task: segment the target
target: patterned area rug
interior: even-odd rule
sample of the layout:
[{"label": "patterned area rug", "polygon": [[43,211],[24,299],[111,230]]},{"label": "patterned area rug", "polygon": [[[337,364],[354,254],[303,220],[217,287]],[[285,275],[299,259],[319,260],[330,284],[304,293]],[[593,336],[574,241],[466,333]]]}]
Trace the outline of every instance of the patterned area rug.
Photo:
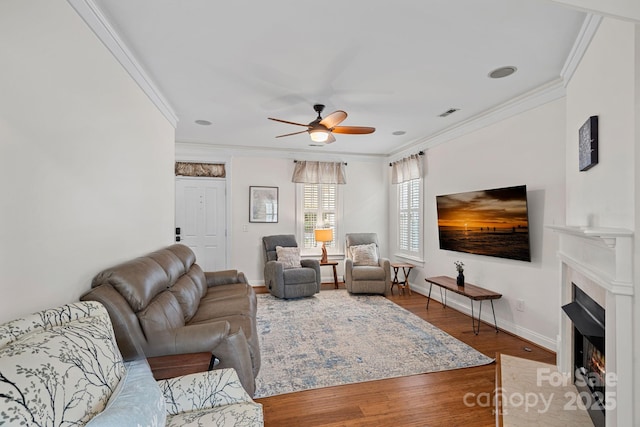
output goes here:
[{"label": "patterned area rug", "polygon": [[262,360],[260,372],[256,380],[256,398],[318,388],[483,365],[495,360],[486,356],[382,296],[352,295],[345,290],[327,290],[312,297],[293,300],[280,300],[268,294],[258,294],[257,318]]}]

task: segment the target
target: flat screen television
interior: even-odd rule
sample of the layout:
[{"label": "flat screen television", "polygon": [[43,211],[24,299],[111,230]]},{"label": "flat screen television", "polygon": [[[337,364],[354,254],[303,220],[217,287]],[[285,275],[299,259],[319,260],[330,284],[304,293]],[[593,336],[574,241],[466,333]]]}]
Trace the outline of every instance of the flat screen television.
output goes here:
[{"label": "flat screen television", "polygon": [[436,196],[440,249],[496,257],[525,261],[531,261],[530,249],[527,192],[525,185]]}]

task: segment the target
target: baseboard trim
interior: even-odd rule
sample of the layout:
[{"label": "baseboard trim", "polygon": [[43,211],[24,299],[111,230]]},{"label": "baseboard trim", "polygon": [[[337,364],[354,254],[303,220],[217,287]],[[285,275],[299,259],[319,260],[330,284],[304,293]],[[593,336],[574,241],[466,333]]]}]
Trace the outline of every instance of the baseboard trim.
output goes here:
[{"label": "baseboard trim", "polygon": [[[556,340],[545,336],[529,329],[520,326],[512,322],[502,318],[496,317],[498,329],[502,330],[522,339],[542,347],[552,352],[556,352],[557,345]],[[467,297],[462,301],[458,300],[450,293],[447,299],[447,306],[465,314],[471,317],[471,310]],[[427,297],[430,289],[427,285],[418,285],[410,283],[411,290]],[[491,310],[483,310],[481,320],[489,325],[493,326],[494,322]],[[441,303],[440,292],[433,289],[431,298]]]}]

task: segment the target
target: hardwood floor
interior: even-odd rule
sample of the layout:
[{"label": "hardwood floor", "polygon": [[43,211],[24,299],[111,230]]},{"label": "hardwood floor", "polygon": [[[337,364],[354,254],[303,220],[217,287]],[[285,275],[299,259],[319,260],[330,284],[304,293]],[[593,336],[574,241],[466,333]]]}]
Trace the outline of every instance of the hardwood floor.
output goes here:
[{"label": "hardwood floor", "polygon": [[[495,426],[492,397],[495,386],[495,363],[485,366],[411,376],[311,390],[264,398],[254,399],[264,407],[265,427],[298,426],[325,426],[338,427],[365,426],[369,427],[404,426]],[[437,302],[432,300],[427,312],[426,307],[426,297],[415,292],[399,295],[396,291],[389,299],[485,354],[495,359],[497,352],[548,363],[555,363],[555,354],[503,331],[496,333],[491,325],[483,323],[478,337],[472,333],[471,318],[449,307],[445,309]],[[331,292],[334,284],[323,284],[323,292]],[[391,353],[380,357],[395,357]]]}]

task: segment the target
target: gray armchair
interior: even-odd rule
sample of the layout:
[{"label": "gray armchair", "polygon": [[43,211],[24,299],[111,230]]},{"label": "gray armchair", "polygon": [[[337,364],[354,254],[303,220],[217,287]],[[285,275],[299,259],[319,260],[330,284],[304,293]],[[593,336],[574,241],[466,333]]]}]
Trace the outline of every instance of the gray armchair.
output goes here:
[{"label": "gray armchair", "polygon": [[297,243],[294,235],[275,235],[262,237],[265,263],[264,270],[264,279],[265,285],[271,294],[279,298],[287,299],[311,296],[320,291],[321,278],[319,261],[315,259],[304,259],[300,260],[301,266],[296,268],[285,268],[285,264],[277,259],[277,254],[276,247],[279,246],[287,248],[292,247],[298,247]]},{"label": "gray armchair", "polygon": [[[376,233],[351,233],[346,235],[345,282],[346,289],[351,293],[360,293],[381,294],[385,295],[389,293],[391,284],[390,269],[390,263],[388,259],[380,257],[378,241]],[[362,245],[373,245],[366,247]],[[358,246],[357,250],[352,248]]]}]

